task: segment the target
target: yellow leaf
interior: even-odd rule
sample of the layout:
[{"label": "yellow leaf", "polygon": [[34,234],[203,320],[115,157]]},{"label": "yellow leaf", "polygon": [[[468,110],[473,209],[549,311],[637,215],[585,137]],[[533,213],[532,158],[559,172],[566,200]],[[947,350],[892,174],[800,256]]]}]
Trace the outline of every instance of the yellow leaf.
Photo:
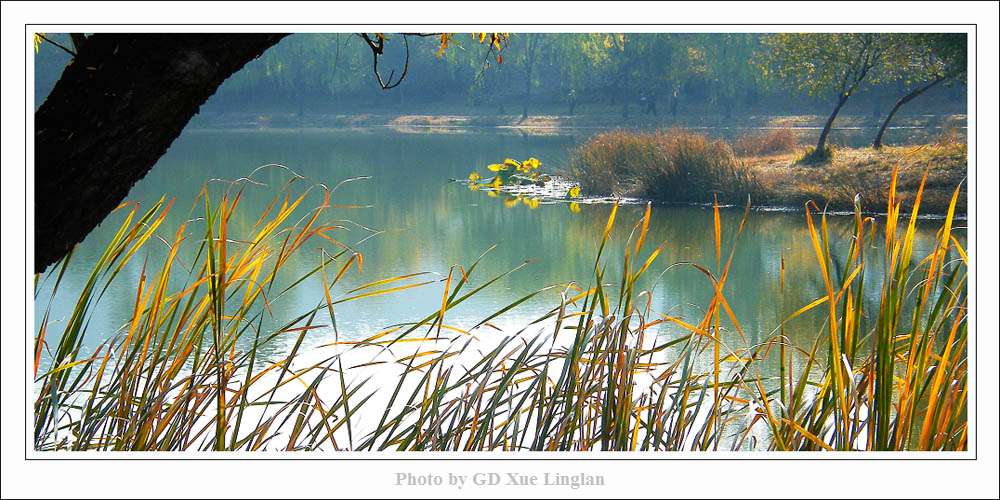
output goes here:
[{"label": "yellow leaf", "polygon": [[541,167],[541,163],[537,158],[531,157],[523,162],[526,171],[529,169],[537,169]]},{"label": "yellow leaf", "polygon": [[570,198],[575,198],[579,197],[580,193],[581,190],[579,186],[574,186],[569,190],[568,194]]},{"label": "yellow leaf", "polygon": [[475,182],[482,178],[481,177],[479,173],[474,171],[473,172],[469,174],[468,179],[469,181],[474,183]]},{"label": "yellow leaf", "polygon": [[582,210],[579,204],[575,202],[571,202],[570,204],[569,202],[569,210],[573,213],[578,213]]},{"label": "yellow leaf", "polygon": [[440,45],[437,54],[437,58],[440,58],[443,54],[448,45],[449,41],[451,37],[449,33],[442,33],[440,39]]},{"label": "yellow leaf", "polygon": [[486,167],[491,171],[494,172],[504,171],[507,169],[506,165],[502,164],[491,164]]},{"label": "yellow leaf", "polygon": [[506,158],[503,163],[505,167],[515,167],[515,169],[520,170],[521,168],[521,163],[520,163],[515,160],[510,158]]},{"label": "yellow leaf", "polygon": [[520,198],[508,198],[503,201],[505,208],[512,208],[518,205],[519,199]]}]

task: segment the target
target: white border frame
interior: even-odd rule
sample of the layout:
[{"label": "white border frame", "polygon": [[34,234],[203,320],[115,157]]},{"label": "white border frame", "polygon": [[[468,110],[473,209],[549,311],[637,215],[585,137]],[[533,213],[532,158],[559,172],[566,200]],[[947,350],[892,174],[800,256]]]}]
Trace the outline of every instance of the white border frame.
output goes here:
[{"label": "white border frame", "polygon": [[[27,309],[23,328],[4,328],[3,353],[2,466],[4,497],[15,483],[19,494],[52,495],[50,477],[58,477],[74,496],[80,495],[100,470],[114,469],[122,490],[87,490],[100,495],[163,494],[167,491],[147,491],[143,474],[152,466],[165,474],[202,469],[196,458],[215,459],[205,477],[229,475],[244,477],[246,469],[269,469],[277,474],[307,469],[321,479],[299,491],[317,493],[384,493],[414,497],[469,494],[453,488],[400,488],[392,485],[392,472],[495,471],[603,472],[608,488],[541,490],[577,496],[639,494],[647,487],[670,488],[670,494],[754,495],[758,477],[782,482],[778,488],[764,491],[778,495],[878,494],[880,485],[898,496],[901,487],[914,487],[913,496],[956,493],[956,481],[965,481],[962,486],[990,487],[976,481],[994,477],[993,491],[996,495],[997,435],[997,366],[977,366],[979,351],[995,361],[996,335],[977,336],[980,296],[986,304],[997,304],[995,287],[979,290],[977,278],[996,284],[996,227],[982,228],[976,224],[976,190],[982,173],[993,190],[997,184],[997,4],[847,4],[840,3],[674,4],[622,4],[575,6],[567,12],[564,4],[503,4],[503,8],[448,4],[406,6],[392,3],[336,5],[296,2],[263,5],[185,4],[159,2],[140,6],[117,4],[3,4],[3,216],[3,300],[3,327],[21,323],[19,305],[32,290],[26,250],[31,244],[32,169],[15,167],[32,165],[28,127],[34,110],[27,89],[33,89],[31,70],[24,88],[13,75],[28,69],[20,62],[31,56],[31,38],[25,25],[38,20],[93,22],[288,22],[326,17],[339,22],[367,21],[382,14],[414,21],[480,18],[488,22],[512,22],[524,17],[551,22],[633,21],[662,22],[699,22],[709,15],[717,22],[789,21],[846,22],[859,18],[917,24],[815,25],[556,25],[490,24],[426,25],[425,30],[541,32],[619,31],[732,32],[815,31],[971,31],[969,89],[969,204],[970,294],[972,318],[970,414],[988,416],[987,425],[978,427],[976,418],[970,419],[970,451],[950,453],[848,453],[844,454],[718,453],[552,455],[544,453],[502,454],[356,454],[334,457],[336,462],[314,462],[330,456],[186,453],[175,460],[148,462],[149,454],[115,454],[107,464],[91,454],[77,457],[88,460],[33,460],[36,452],[17,447],[29,440],[30,405],[25,411],[23,382],[30,366],[19,337],[15,344],[13,331],[32,333],[32,307]],[[266,31],[270,32],[399,31],[404,25],[196,25],[182,26],[95,24],[82,31]],[[724,481],[726,489],[707,489],[694,476],[722,464],[740,468],[739,481]],[[853,470],[851,490],[816,489],[815,467],[828,468],[831,476]],[[197,481],[170,484],[202,495],[225,496],[229,485]],[[284,480],[266,484],[248,484],[256,494],[287,497]],[[898,466],[896,473],[912,477],[905,483],[880,484],[881,470]],[[32,24],[31,31],[69,31],[65,24]],[[25,241],[22,246],[12,243],[23,215]],[[340,478],[354,478],[348,483],[326,484],[334,468]],[[474,490],[478,494],[501,494],[506,488],[485,487]],[[977,27],[918,24],[925,23],[978,23]],[[995,325],[996,310],[988,312],[986,325]],[[14,111],[17,102],[25,102],[24,115]],[[983,161],[989,172],[977,172],[977,161]],[[13,285],[22,281],[29,272],[25,290]],[[856,475],[860,466],[869,471],[870,477]],[[814,459],[846,458],[811,464]],[[981,108],[987,116],[980,122],[977,112]],[[24,175],[25,191],[20,191],[20,175]],[[980,261],[991,267],[978,270]],[[297,474],[288,479],[299,484]]]}]

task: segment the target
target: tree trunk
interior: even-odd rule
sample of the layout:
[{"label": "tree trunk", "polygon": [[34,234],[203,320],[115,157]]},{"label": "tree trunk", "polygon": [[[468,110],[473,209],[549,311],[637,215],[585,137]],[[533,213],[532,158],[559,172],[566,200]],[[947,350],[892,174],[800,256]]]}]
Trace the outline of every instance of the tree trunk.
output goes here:
[{"label": "tree trunk", "polygon": [[898,100],[885,119],[880,128],[871,146],[875,149],[881,149],[883,136],[889,124],[894,116],[903,105],[946,79],[943,77],[937,77],[926,85],[917,88],[912,91]]},{"label": "tree trunk", "polygon": [[841,94],[838,98],[838,102],[833,111],[827,120],[822,130],[815,149],[815,154],[822,154],[826,147],[826,143],[828,135],[837,116],[844,105],[847,101],[849,96],[845,94]]},{"label": "tree trunk", "polygon": [[88,37],[47,98],[35,113],[35,146],[34,269],[38,273],[65,255],[94,228],[123,200],[134,183],[141,179],[163,154],[200,107],[228,77],[287,35],[279,34],[192,34],[96,34]]}]

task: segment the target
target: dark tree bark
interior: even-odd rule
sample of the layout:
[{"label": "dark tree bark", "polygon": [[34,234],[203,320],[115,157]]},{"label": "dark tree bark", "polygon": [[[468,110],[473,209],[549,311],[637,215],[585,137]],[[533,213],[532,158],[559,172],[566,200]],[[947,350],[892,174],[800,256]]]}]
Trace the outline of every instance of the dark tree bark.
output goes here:
[{"label": "dark tree bark", "polygon": [[193,34],[97,34],[87,37],[46,100],[35,113],[35,245],[34,268],[37,273],[64,256],[94,228],[122,201],[134,183],[141,179],[163,154],[200,107],[228,77],[287,35],[279,34]]},{"label": "dark tree bark", "polygon": [[821,155],[825,148],[828,135],[837,116],[842,108],[846,103],[849,96],[846,94],[842,94],[838,97],[838,101],[833,111],[826,121],[819,137],[815,151],[816,153]]},{"label": "dark tree bark", "polygon": [[883,136],[889,124],[894,116],[903,105],[946,79],[945,77],[939,76],[926,84],[916,88],[899,99],[891,110],[882,124],[871,146],[875,149],[881,149]]},{"label": "dark tree bark", "polygon": [[869,73],[880,61],[884,49],[875,34],[861,34],[859,52],[849,67],[844,70],[839,85],[840,90],[837,95],[837,103],[833,111],[827,120],[817,142],[814,153],[814,158],[821,158],[825,157],[826,142],[835,120],[842,108],[853,93],[865,79]]}]

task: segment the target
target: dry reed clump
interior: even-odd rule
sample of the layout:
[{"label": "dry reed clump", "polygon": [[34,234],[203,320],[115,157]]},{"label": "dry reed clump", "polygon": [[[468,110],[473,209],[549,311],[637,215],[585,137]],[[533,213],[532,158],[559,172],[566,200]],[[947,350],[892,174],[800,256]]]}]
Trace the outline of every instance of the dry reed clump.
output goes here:
[{"label": "dry reed clump", "polygon": [[723,200],[739,200],[755,191],[756,183],[750,171],[738,161],[732,149],[725,141],[680,129],[670,129],[665,131],[643,132],[615,131],[598,134],[576,149],[570,163],[570,171],[581,183],[585,192],[597,194],[635,195],[668,202],[709,202],[714,195]]},{"label": "dry reed clump", "polygon": [[739,157],[771,155],[796,151],[799,145],[797,135],[790,129],[783,128],[742,134],[732,141],[732,149]]}]

